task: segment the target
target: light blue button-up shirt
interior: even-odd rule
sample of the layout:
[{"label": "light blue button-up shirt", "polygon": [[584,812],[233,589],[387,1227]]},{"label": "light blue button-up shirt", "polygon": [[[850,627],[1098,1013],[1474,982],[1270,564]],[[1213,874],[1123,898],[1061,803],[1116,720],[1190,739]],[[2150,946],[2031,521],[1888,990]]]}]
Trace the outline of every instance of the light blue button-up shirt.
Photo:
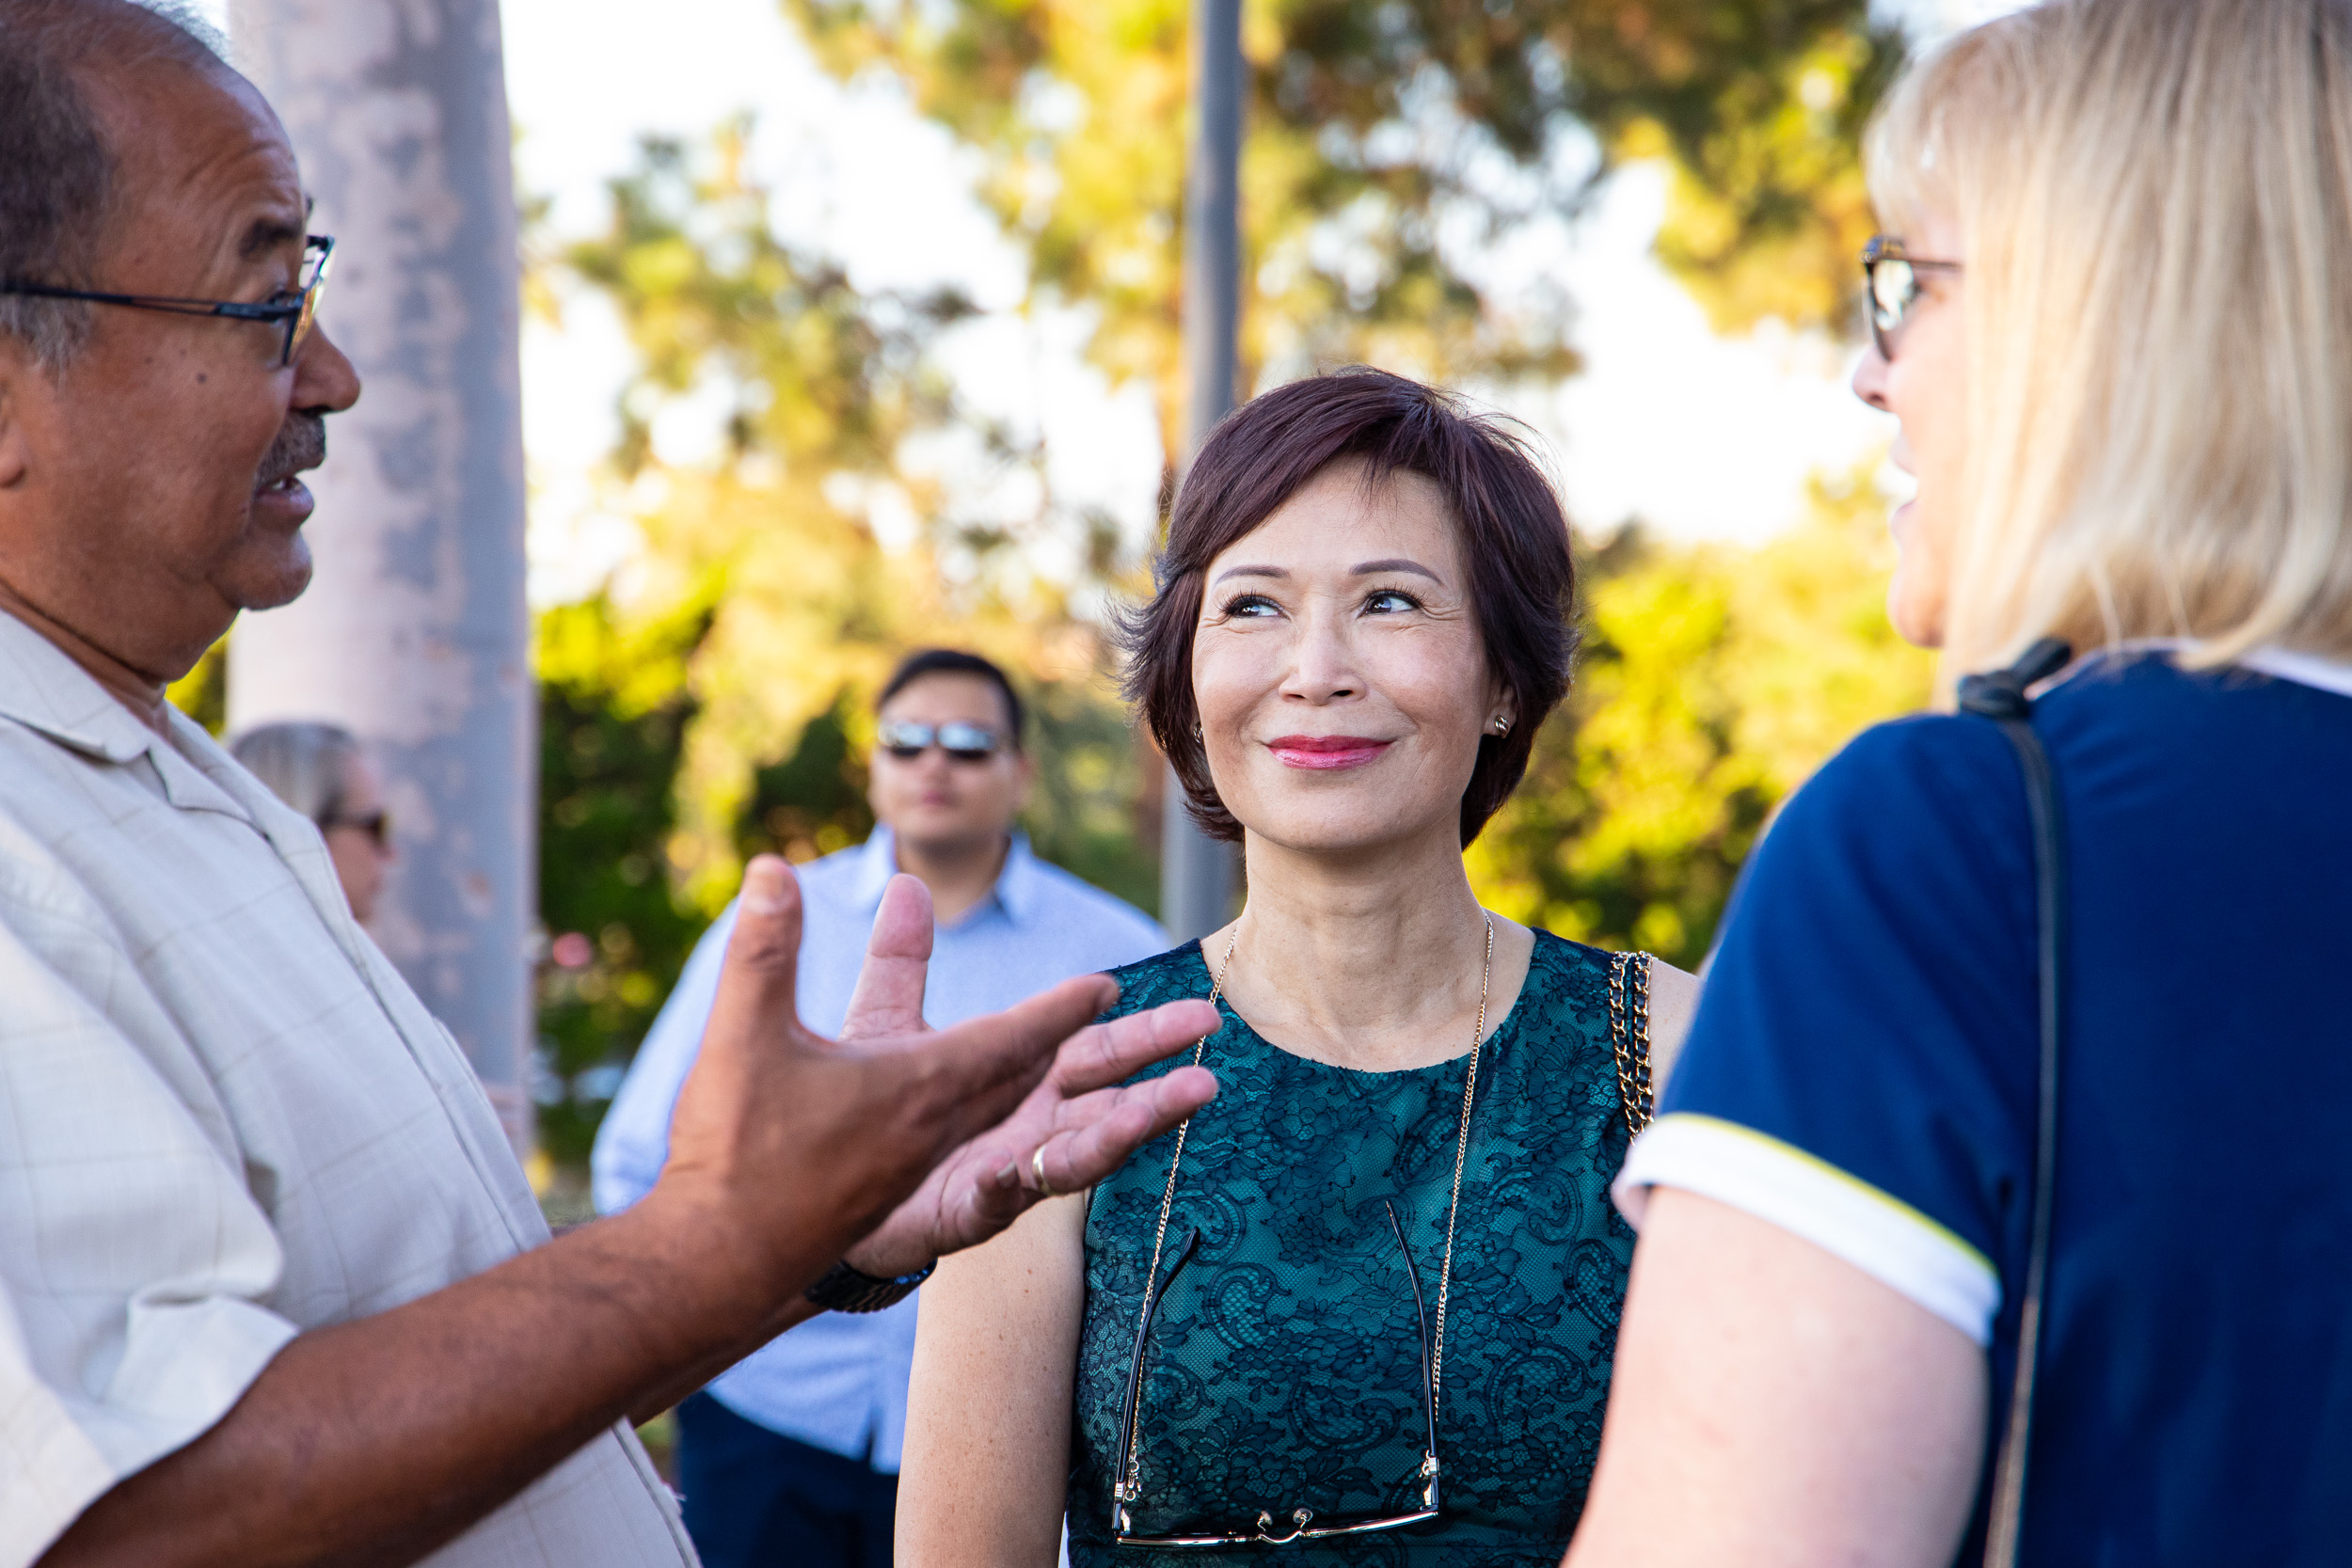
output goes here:
[{"label": "light blue button-up shirt", "polygon": [[[1140,911],[1034,857],[1025,838],[1015,835],[993,893],[955,923],[937,929],[925,999],[925,1019],[936,1028],[1007,1007],[1066,978],[1125,965],[1169,947],[1165,932]],[[779,1433],[893,1473],[899,1470],[917,1302],[913,1297],[873,1315],[823,1314],[793,1329],[714,1380],[708,1391],[733,1411]],[[737,912],[731,903],[701,940],[645,1039],[598,1132],[591,1161],[598,1211],[613,1213],[644,1196],[667,1157],[669,1127],[677,1094],[697,1053],[716,995],[720,967]],[[831,1037],[841,1029],[881,895],[898,868],[891,832],[879,828],[866,843],[797,868],[805,911],[798,971],[798,1011],[807,1027]]]}]

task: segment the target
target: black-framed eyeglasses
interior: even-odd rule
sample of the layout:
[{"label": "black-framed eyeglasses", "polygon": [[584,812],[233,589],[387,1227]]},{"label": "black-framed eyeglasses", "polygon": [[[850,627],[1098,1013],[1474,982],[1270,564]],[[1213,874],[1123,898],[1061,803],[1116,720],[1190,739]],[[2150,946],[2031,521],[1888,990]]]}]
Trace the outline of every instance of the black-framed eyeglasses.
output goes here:
[{"label": "black-framed eyeglasses", "polygon": [[0,280],[0,293],[96,303],[187,315],[216,317],[271,325],[282,329],[280,369],[289,364],[315,324],[317,307],[327,277],[335,242],[331,236],[306,236],[299,288],[259,302],[218,301],[78,290],[23,280]]},{"label": "black-framed eyeglasses", "polygon": [[1201,1234],[1196,1227],[1167,1274],[1152,1285],[1141,1317],[1122,1410],[1124,1439],[1114,1481],[1112,1524],[1116,1544],[1158,1547],[1213,1546],[1253,1544],[1284,1544],[1397,1529],[1440,1517],[1439,1465],[1436,1419],[1436,1383],[1427,1314],[1420,1279],[1392,1201],[1384,1203],[1415,1306],[1425,1439],[1422,1463],[1406,1484],[1419,1487],[1419,1508],[1408,1512],[1354,1516],[1320,1516],[1311,1508],[1295,1506],[1279,1525],[1271,1509],[1261,1509],[1248,1528],[1211,1527],[1157,1535],[1136,1530],[1132,1509],[1142,1494],[1137,1439],[1149,1332],[1163,1296],[1200,1248]]},{"label": "black-framed eyeglasses", "polygon": [[323,833],[341,828],[348,828],[364,833],[379,850],[389,850],[391,843],[391,821],[388,809],[377,808],[368,812],[346,815],[340,814],[321,818],[317,824]]},{"label": "black-framed eyeglasses", "polygon": [[1893,339],[1922,293],[1919,275],[1928,272],[1959,273],[1963,268],[1960,262],[1912,257],[1905,252],[1899,240],[1882,235],[1871,238],[1861,254],[1866,281],[1866,306],[1874,343],[1882,358],[1893,359]]},{"label": "black-framed eyeglasses", "polygon": [[950,721],[937,726],[909,721],[887,721],[879,726],[878,740],[882,749],[898,760],[914,760],[936,743],[953,761],[975,764],[985,762],[1004,747],[1004,738],[987,727],[964,721]]}]

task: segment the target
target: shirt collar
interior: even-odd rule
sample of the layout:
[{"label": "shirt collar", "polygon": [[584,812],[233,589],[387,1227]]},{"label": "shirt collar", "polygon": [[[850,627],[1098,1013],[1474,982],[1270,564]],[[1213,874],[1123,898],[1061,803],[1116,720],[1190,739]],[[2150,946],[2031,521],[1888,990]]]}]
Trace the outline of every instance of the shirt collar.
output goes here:
[{"label": "shirt collar", "polygon": [[151,751],[161,738],[65,652],[29,626],[5,612],[0,612],[0,714],[79,753],[120,765]]},{"label": "shirt collar", "polygon": [[887,827],[877,825],[860,850],[852,891],[854,902],[859,908],[870,911],[876,908],[889,880],[898,871],[895,850],[895,836]]},{"label": "shirt collar", "polygon": [[[1006,860],[991,895],[1016,925],[1026,924],[1035,911],[1039,894],[1040,869],[1025,834],[1016,831],[1011,835]],[[858,908],[875,910],[891,877],[898,873],[894,833],[887,827],[878,825],[859,851],[852,892]]]},{"label": "shirt collar", "polygon": [[217,812],[251,822],[255,819],[251,793],[235,784],[243,773],[199,727],[167,703],[164,717],[171,732],[169,738],[150,728],[91,674],[39,631],[0,611],[0,714],[84,756],[121,767],[146,756],[169,802],[179,809]]},{"label": "shirt collar", "polygon": [[1008,916],[1015,925],[1026,925],[1036,911],[1041,876],[1039,865],[1025,835],[1017,831],[1012,833],[1005,863],[994,890],[994,895]]},{"label": "shirt collar", "polygon": [[[2237,668],[2345,696],[2352,696],[2352,664],[2266,643],[2242,653],[2230,662]],[[2127,640],[2089,650],[2031,689],[2037,698],[2103,663],[2151,654],[2178,654],[2192,645],[2185,638],[2148,638]]]}]

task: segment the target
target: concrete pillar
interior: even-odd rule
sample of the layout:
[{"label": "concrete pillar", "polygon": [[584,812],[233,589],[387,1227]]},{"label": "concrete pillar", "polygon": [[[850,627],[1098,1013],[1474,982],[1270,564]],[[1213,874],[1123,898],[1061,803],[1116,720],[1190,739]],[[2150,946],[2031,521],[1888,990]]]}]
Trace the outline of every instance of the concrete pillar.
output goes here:
[{"label": "concrete pillar", "polygon": [[526,1091],[532,1001],[526,944],[535,907],[536,724],[526,599],[518,336],[519,267],[499,9],[495,0],[230,0],[236,57],[284,119],[316,202],[314,228],[340,242],[321,320],[365,378],[358,408],[329,420],[330,460],[312,479],[320,508],[306,529],[317,564],[313,584],[294,606],[243,619],[231,637],[229,704],[232,728],[283,719],[332,719],[361,735],[385,778],[399,854],[373,931],[389,955],[469,1054],[520,1150],[528,1147],[531,1103]]}]

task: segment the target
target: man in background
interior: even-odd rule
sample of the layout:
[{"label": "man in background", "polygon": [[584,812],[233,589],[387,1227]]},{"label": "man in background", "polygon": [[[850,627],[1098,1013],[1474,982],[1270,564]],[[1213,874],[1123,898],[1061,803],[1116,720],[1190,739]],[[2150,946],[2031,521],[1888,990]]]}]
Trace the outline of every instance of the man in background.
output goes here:
[{"label": "man in background", "polygon": [[[1167,948],[1166,934],[1139,911],[1037,859],[1014,826],[1035,776],[1022,743],[1022,703],[998,667],[970,653],[929,649],[907,657],[883,688],[868,796],[879,825],[866,842],[799,868],[809,914],[800,950],[800,1016],[819,1032],[838,1029],[858,975],[865,933],[893,874],[911,873],[930,889],[938,925],[923,1013],[934,1028],[993,1010],[1069,976],[1121,966]],[[814,1322],[737,1365],[680,1405],[680,1479],[687,1526],[707,1568],[883,1568],[888,1565],[916,1313],[914,1296],[881,1313]],[[617,1213],[647,1194],[665,1160],[672,1108],[704,1035],[735,912],[731,905],[698,945],[609,1112],[594,1151],[595,1196],[600,1212]]]}]

